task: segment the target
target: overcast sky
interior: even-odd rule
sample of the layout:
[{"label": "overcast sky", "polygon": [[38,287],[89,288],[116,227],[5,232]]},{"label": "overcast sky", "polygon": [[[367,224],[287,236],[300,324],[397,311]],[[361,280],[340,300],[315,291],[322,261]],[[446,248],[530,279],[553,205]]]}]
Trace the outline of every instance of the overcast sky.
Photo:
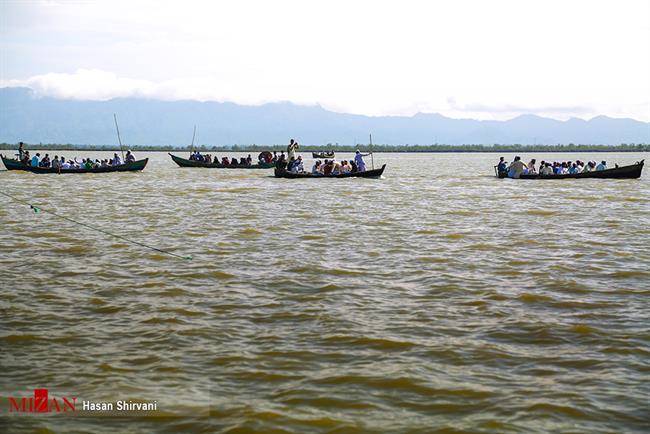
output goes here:
[{"label": "overcast sky", "polygon": [[0,0],[0,86],[28,85],[42,95],[84,99],[108,99],[121,96],[228,101],[247,104],[281,101],[320,105],[331,110],[372,115],[410,115],[420,112],[438,112],[455,118],[506,119],[526,112],[562,119],[573,117],[589,118],[601,114],[650,121],[650,0],[583,1],[527,0],[371,1],[166,1],[22,1]]}]

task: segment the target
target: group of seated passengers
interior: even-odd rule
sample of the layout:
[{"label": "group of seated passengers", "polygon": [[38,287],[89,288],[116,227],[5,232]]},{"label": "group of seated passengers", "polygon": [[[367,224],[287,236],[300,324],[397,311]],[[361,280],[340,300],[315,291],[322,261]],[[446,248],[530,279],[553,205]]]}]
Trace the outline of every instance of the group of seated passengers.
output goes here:
[{"label": "group of seated passengers", "polygon": [[[227,157],[223,157],[221,160],[221,164],[225,166],[251,166],[252,164],[252,159],[250,154],[249,153],[248,157],[241,157],[238,162],[237,157],[233,157],[230,159]],[[215,157],[215,162],[219,161]]]},{"label": "group of seated passengers", "polygon": [[264,152],[259,154],[258,159],[260,164],[267,163],[265,164],[275,163],[279,161],[285,161],[286,159],[284,152],[282,151],[280,156],[277,155],[277,152],[274,151],[272,155],[270,152]]},{"label": "group of seated passengers", "polygon": [[[333,160],[324,159],[324,163],[317,159],[312,167],[311,174],[318,176],[339,175],[349,173],[364,172],[366,168],[363,157],[370,154],[362,154],[357,150],[353,160],[342,160],[340,163]],[[302,156],[294,157],[290,157],[289,161],[285,163],[284,152],[277,160],[277,167],[292,173],[305,173]]]},{"label": "group of seated passengers", "polygon": [[190,154],[189,160],[202,162],[211,163],[212,163],[212,156],[211,154],[207,154],[203,155],[199,151],[195,151]]},{"label": "group of seated passengers", "polygon": [[202,155],[200,152],[196,151],[190,155],[190,160],[202,162],[209,164],[221,164],[225,166],[252,166],[252,158],[250,154],[246,157],[242,157],[239,159],[236,157],[229,158],[223,156],[220,162],[217,156],[213,157],[209,154]]},{"label": "group of seated passengers", "polygon": [[351,160],[343,160],[339,163],[334,160],[327,160],[326,158],[322,164],[320,160],[316,161],[312,168],[312,174],[317,175],[337,175],[349,173],[355,173],[360,171],[355,161]]},{"label": "group of seated passengers", "polygon": [[532,159],[527,165],[523,162],[519,156],[516,156],[513,162],[509,165],[505,162],[504,157],[501,157],[498,166],[499,173],[506,173],[509,178],[517,178],[522,175],[534,175],[538,174],[543,176],[585,173],[593,171],[607,170],[607,165],[606,160],[597,165],[593,160],[586,163],[579,160],[574,161],[552,162],[541,161],[538,170],[536,166],[536,159]]},{"label": "group of seated passengers", "polygon": [[[311,172],[312,175],[337,175],[349,173],[354,173],[359,171],[356,163],[350,159],[350,161],[344,160],[339,163],[334,160],[326,160],[323,162],[317,160],[312,167]],[[292,158],[287,164],[286,171],[293,173],[305,173],[302,156],[298,156],[298,158]]]},{"label": "group of seated passengers", "polygon": [[[29,151],[21,151],[19,157],[20,161],[26,166],[58,169],[93,169],[103,167],[117,166],[123,164],[121,158],[115,153],[113,158],[100,160],[98,159],[93,160],[88,158],[78,162],[75,156],[74,160],[70,159],[66,160],[65,157],[56,155],[51,159],[47,153],[41,158],[40,153],[36,153],[33,157],[30,157]],[[135,162],[135,155],[130,151],[126,152],[124,163]]]}]

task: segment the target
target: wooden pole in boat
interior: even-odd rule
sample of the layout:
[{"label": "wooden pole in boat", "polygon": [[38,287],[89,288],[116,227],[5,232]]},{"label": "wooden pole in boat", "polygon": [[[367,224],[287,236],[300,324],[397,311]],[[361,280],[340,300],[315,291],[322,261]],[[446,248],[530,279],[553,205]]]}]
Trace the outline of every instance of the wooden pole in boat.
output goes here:
[{"label": "wooden pole in boat", "polygon": [[114,119],[116,127],[118,139],[119,142],[122,155],[123,159],[122,157],[123,164],[125,162],[125,158],[122,144],[120,134],[116,116],[116,114],[114,114]]},{"label": "wooden pole in boat", "polygon": [[372,145],[372,136],[370,133],[370,152],[372,164],[372,168],[374,171],[374,155]]},{"label": "wooden pole in boat", "polygon": [[193,153],[194,147],[194,143],[196,132],[196,125],[194,125],[193,135],[191,145],[191,154]]}]

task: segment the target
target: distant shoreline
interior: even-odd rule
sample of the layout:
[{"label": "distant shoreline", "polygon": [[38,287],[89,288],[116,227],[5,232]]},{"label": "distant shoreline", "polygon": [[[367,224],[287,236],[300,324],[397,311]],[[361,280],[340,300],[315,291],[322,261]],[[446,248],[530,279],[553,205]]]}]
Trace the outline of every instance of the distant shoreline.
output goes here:
[{"label": "distant shoreline", "polygon": [[[345,153],[353,152],[358,149],[363,152],[388,153],[528,153],[555,152],[560,153],[583,152],[650,152],[650,144],[593,145],[578,145],[571,144],[567,145],[424,145],[361,145],[357,147],[349,146],[301,146],[299,152],[306,153],[328,150]],[[26,144],[25,149],[49,150],[54,151],[90,151],[121,152],[120,148],[115,146],[108,146],[65,144]],[[247,146],[203,146],[193,148],[203,153],[251,152],[256,153],[267,150],[280,152],[286,150],[286,145],[262,146],[255,145]],[[190,146],[154,146],[132,145],[127,147],[135,152],[151,151],[156,152],[190,152]],[[18,148],[17,144],[0,143],[0,150],[10,151]]]}]

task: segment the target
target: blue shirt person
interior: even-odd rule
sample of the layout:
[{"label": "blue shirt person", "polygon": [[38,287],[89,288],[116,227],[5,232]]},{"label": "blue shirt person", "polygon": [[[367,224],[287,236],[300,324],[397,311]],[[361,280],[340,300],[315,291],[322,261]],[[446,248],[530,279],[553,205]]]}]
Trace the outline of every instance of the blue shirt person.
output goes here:
[{"label": "blue shirt person", "polygon": [[365,162],[363,159],[363,156],[371,155],[369,154],[361,154],[359,150],[357,150],[355,154],[354,160],[356,165],[357,165],[357,171],[362,172],[366,171],[366,167]]},{"label": "blue shirt person", "polygon": [[497,169],[499,173],[504,172],[507,170],[507,163],[504,158],[505,157],[500,157],[499,163],[498,164]]}]

